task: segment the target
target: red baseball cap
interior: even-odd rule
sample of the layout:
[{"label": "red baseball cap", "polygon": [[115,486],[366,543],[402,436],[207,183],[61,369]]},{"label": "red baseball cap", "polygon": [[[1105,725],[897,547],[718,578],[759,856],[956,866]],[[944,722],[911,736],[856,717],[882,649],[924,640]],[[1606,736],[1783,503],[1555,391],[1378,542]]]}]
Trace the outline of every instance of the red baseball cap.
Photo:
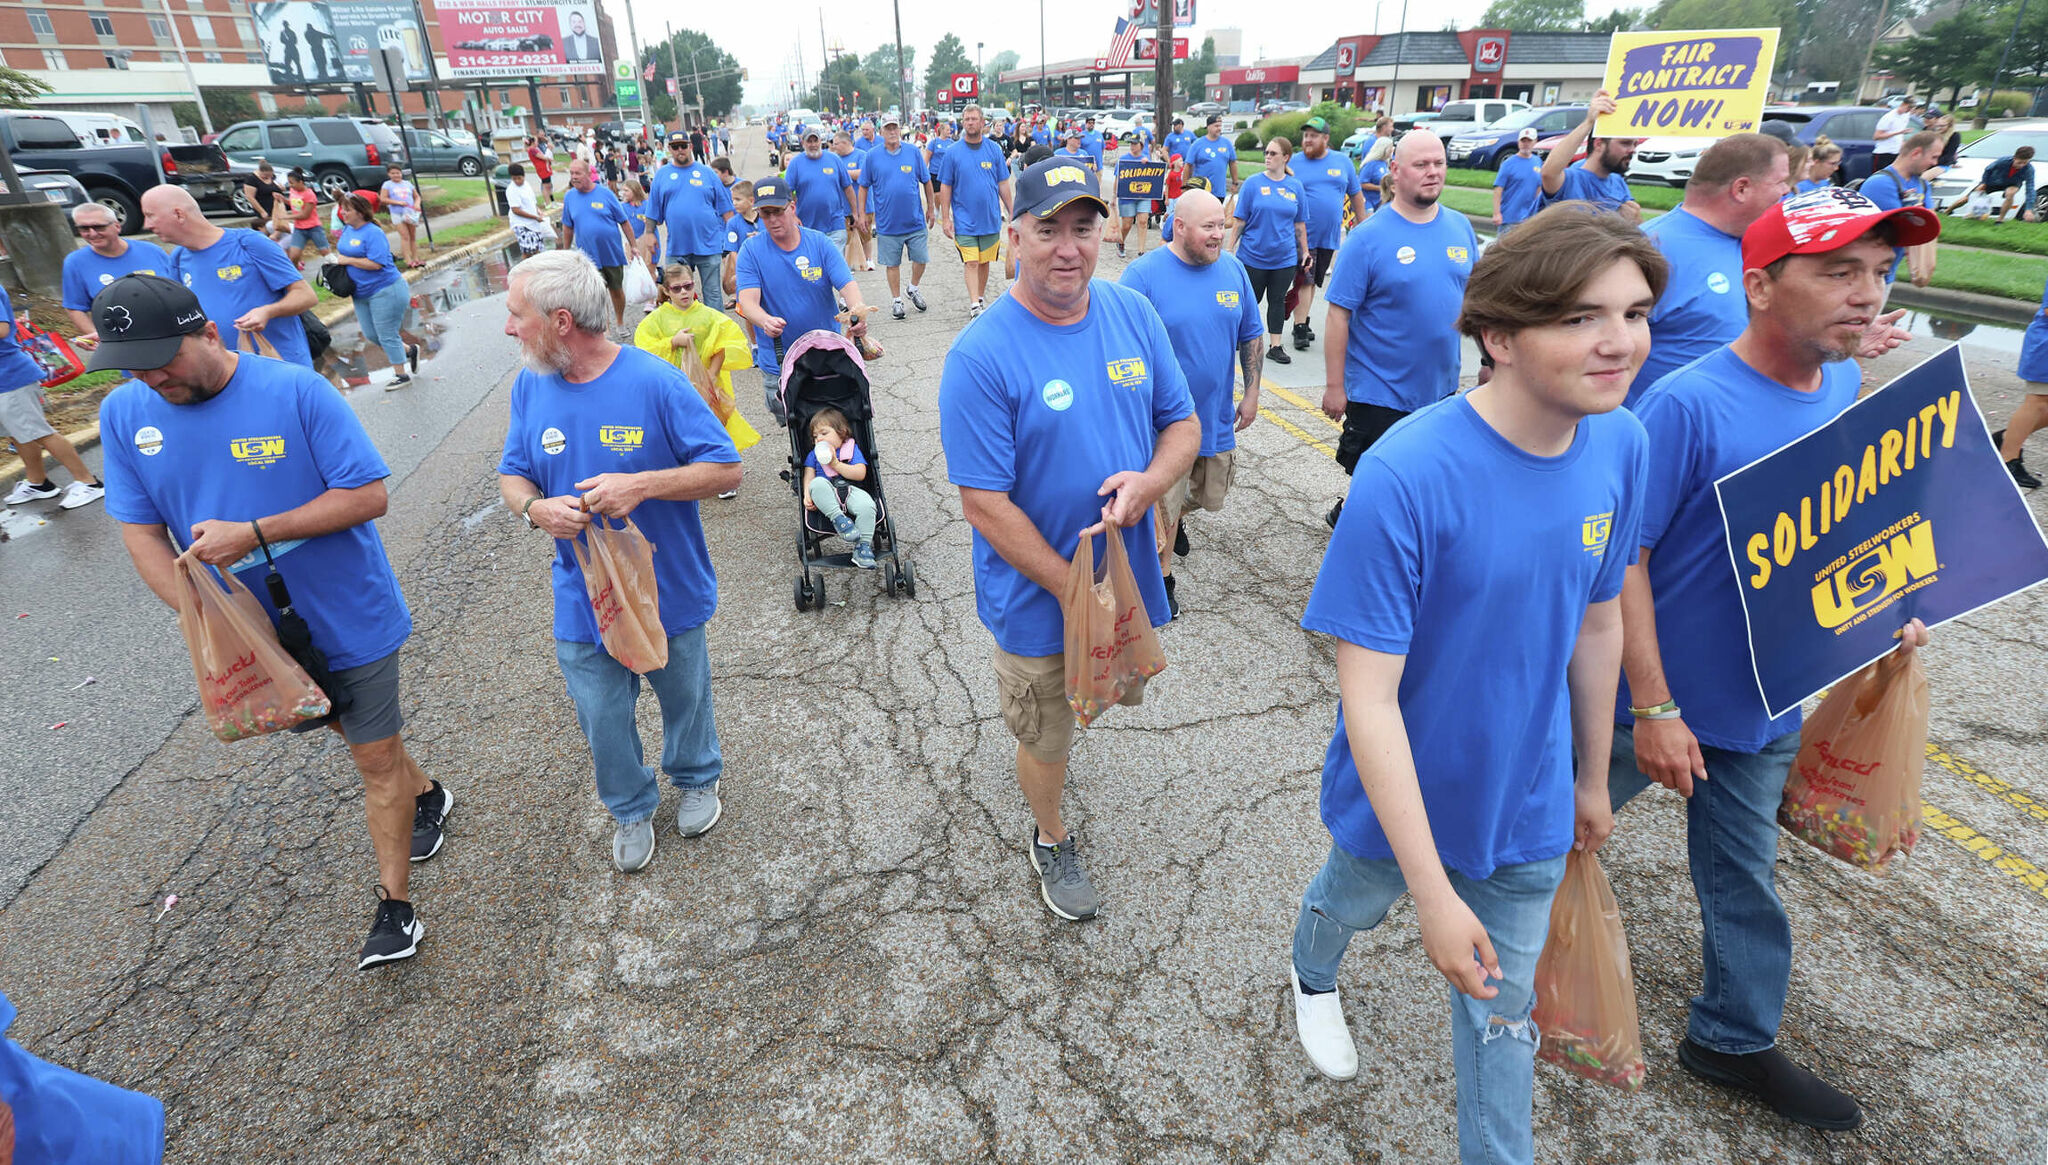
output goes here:
[{"label": "red baseball cap", "polygon": [[1856,241],[1883,222],[1896,220],[1897,245],[1912,246],[1934,241],[1940,232],[1938,215],[1922,206],[1885,209],[1861,193],[1840,187],[1829,187],[1796,195],[1773,205],[1746,230],[1741,243],[1744,269],[1760,269],[1789,255],[1826,253]]}]

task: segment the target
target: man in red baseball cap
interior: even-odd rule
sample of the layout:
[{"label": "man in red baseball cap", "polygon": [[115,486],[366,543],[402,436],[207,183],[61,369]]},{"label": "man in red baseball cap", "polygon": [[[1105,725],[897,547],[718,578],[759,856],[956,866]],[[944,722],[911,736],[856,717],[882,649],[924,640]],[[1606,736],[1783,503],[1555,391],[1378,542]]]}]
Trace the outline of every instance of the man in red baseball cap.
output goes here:
[{"label": "man in red baseball cap", "polygon": [[[1749,320],[1741,336],[1662,378],[1634,407],[1651,440],[1639,561],[1628,569],[1622,596],[1625,647],[1610,774],[1610,800],[1615,810],[1654,781],[1687,798],[1689,862],[1703,917],[1703,978],[1677,1058],[1686,1069],[1708,1081],[1757,1095],[1782,1117],[1816,1129],[1847,1130],[1863,1121],[1858,1101],[1787,1058],[1775,1047],[1792,969],[1791,930],[1772,878],[1779,837],[1775,815],[1798,743],[1799,712],[1772,719],[1753,681],[1737,578],[1730,570],[1713,482],[1829,422],[1857,399],[1863,373],[1853,357],[1892,323],[1881,318],[1894,247],[1932,242],[1940,232],[1937,216],[1923,207],[1886,210],[1858,193],[1829,187],[1772,206],[1745,231],[1741,246]],[[1905,651],[1927,643],[1927,630],[1916,618],[1899,633]]]}]

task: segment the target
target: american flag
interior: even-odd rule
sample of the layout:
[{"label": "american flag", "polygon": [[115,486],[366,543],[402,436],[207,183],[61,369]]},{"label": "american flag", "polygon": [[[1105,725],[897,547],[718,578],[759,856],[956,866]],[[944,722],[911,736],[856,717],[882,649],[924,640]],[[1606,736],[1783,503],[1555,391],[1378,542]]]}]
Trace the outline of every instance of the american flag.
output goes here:
[{"label": "american flag", "polygon": [[1143,26],[1134,21],[1118,17],[1110,47],[1106,55],[1109,65],[1113,67],[1132,63],[1132,54],[1137,37]]}]

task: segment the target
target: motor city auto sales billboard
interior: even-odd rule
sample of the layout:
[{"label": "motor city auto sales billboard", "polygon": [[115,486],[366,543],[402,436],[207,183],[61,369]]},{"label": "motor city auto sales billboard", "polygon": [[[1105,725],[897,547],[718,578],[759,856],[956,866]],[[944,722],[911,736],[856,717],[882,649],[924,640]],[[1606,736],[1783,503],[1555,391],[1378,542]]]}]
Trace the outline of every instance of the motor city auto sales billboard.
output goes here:
[{"label": "motor city auto sales billboard", "polygon": [[251,5],[251,12],[273,86],[297,86],[375,81],[373,57],[384,48],[399,48],[404,55],[408,81],[428,81],[431,77],[429,51],[415,3],[408,0],[285,0]]},{"label": "motor city auto sales billboard", "polygon": [[594,77],[605,72],[595,7],[589,0],[550,0],[513,4],[498,0],[436,0],[437,17],[452,77],[477,78],[577,75]]}]

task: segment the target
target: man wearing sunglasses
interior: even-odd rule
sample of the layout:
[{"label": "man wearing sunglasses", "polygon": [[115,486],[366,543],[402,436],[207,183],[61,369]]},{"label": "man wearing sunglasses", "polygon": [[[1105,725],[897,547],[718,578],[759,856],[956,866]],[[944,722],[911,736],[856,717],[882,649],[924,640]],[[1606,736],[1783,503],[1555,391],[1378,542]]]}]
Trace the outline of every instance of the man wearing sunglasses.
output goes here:
[{"label": "man wearing sunglasses", "polygon": [[678,132],[669,137],[670,160],[654,174],[643,215],[650,225],[666,225],[665,261],[683,263],[695,271],[707,305],[715,309],[724,308],[720,277],[726,234],[726,222],[735,211],[730,192],[715,170],[697,161],[691,136]]},{"label": "man wearing sunglasses", "polygon": [[89,313],[93,297],[120,277],[132,273],[168,275],[171,266],[169,255],[152,241],[123,239],[113,212],[98,202],[85,202],[72,211],[73,224],[87,246],[75,250],[65,257],[62,276],[63,304],[77,334],[76,343],[89,345],[96,340]]}]

